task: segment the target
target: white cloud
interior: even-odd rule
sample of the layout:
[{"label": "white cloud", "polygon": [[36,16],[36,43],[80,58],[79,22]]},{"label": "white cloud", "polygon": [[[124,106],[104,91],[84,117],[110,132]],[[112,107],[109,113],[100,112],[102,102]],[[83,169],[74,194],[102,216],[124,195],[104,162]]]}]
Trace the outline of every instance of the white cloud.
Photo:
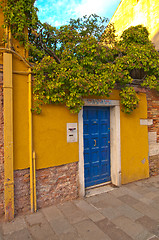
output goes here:
[{"label": "white cloud", "polygon": [[114,6],[116,6],[118,5],[120,1],[118,0],[86,0],[82,0],[82,2],[77,6],[75,10],[77,15],[83,16],[84,15],[89,15],[93,13],[95,13],[101,16],[109,17],[112,12],[112,8],[114,12]]},{"label": "white cloud", "polygon": [[58,26],[62,25],[68,22],[70,18],[76,18],[81,17],[85,15],[89,15],[95,13],[99,15],[100,16],[108,17],[110,19],[117,7],[120,1],[121,0],[36,0],[36,5],[39,9],[39,17],[42,22],[48,21],[47,22],[53,25]]}]

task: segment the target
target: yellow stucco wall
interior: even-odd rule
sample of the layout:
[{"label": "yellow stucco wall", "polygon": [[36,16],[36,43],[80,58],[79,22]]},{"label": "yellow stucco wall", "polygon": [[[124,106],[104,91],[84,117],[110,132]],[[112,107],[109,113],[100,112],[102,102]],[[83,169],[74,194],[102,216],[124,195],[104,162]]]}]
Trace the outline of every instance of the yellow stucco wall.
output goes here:
[{"label": "yellow stucco wall", "polygon": [[[40,115],[33,114],[33,149],[36,153],[36,165],[37,169],[50,167],[64,164],[72,162],[78,161],[78,143],[67,143],[66,138],[66,122],[77,122],[78,116],[70,113],[64,106],[50,105],[48,106],[44,105],[42,111]],[[24,169],[30,167],[29,156],[29,130],[28,93],[28,76],[21,75],[17,74],[13,74],[13,96],[14,118],[14,169]],[[15,57],[13,59],[13,71],[27,71],[27,67],[25,67],[25,64],[20,61]]]},{"label": "yellow stucco wall", "polygon": [[78,161],[78,142],[72,143],[67,143],[67,139],[66,124],[69,123],[78,123],[78,118],[77,114],[72,114],[67,110],[65,106],[55,105],[56,106],[50,105],[45,105],[42,110],[42,113],[39,115],[34,114],[33,119],[33,147],[36,153],[37,168],[44,168],[52,166],[56,166],[64,164]]},{"label": "yellow stucco wall", "polygon": [[157,0],[122,0],[119,5],[110,22],[113,22],[115,26],[116,31],[118,35],[121,35],[123,31],[131,26],[135,26],[139,24],[146,26],[150,34],[150,38],[154,43],[157,49],[159,49],[159,1]]},{"label": "yellow stucco wall", "polygon": [[130,182],[144,178],[149,177],[149,172],[148,151],[148,131],[147,126],[140,125],[140,119],[146,119],[147,117],[147,104],[146,95],[144,94],[139,94],[140,102],[139,106],[132,114],[128,115],[121,112],[121,170],[122,184]]},{"label": "yellow stucco wall", "polygon": [[[78,122],[78,115],[70,113],[64,105],[45,105],[42,109],[42,113],[39,115],[33,114],[33,148],[36,153],[36,163],[38,169],[44,168],[75,162],[79,160],[79,154],[78,143],[67,143],[66,123]],[[145,94],[139,94],[140,102],[139,106],[131,115],[127,115],[121,112],[121,161],[122,183],[125,183],[144,178],[149,177],[148,154],[148,135],[147,126],[140,125],[140,119],[144,119],[147,118],[147,103]],[[23,169],[29,167],[28,148],[28,124],[27,101],[27,78],[23,82],[17,79],[14,85],[14,104],[15,108],[14,131],[14,141],[15,145],[14,147],[15,163],[14,165],[15,169]],[[119,100],[118,91],[114,91],[111,95],[109,99]]]},{"label": "yellow stucco wall", "polygon": [[[14,110],[13,114],[14,120],[14,132],[13,137],[14,143],[14,168],[16,169],[29,167],[29,121],[28,102],[29,104],[28,95],[28,75],[13,74],[13,106]],[[28,70],[26,66],[13,55],[14,56],[13,61],[13,71],[26,71]]]}]

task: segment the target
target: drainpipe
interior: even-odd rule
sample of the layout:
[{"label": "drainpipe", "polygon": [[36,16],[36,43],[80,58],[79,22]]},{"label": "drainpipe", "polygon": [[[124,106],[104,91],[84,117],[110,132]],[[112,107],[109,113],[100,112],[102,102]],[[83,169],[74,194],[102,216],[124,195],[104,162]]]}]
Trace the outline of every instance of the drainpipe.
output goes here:
[{"label": "drainpipe", "polygon": [[31,211],[33,214],[34,210],[34,172],[33,159],[32,144],[33,146],[32,141],[32,114],[31,110],[32,106],[32,95],[31,78],[31,69],[29,68],[28,82],[29,84],[28,90],[29,92],[28,96],[29,98],[29,151],[30,167],[30,197]]},{"label": "drainpipe", "polygon": [[[4,112],[3,110],[4,116],[4,202],[5,218],[7,221],[11,221],[14,217],[14,178],[13,157],[13,81],[12,60],[12,53],[4,53],[3,56],[3,86],[4,108]],[[9,28],[6,28],[6,32],[7,42],[4,46],[11,50],[11,32]]]},{"label": "drainpipe", "polygon": [[35,151],[33,151],[33,162],[34,176],[34,212],[38,211],[37,210],[37,203],[36,188],[36,158]]},{"label": "drainpipe", "polygon": [[36,190],[36,162],[35,151],[33,151],[32,133],[33,129],[32,128],[32,110],[31,112],[32,106],[32,81],[31,68],[29,68],[29,73],[28,78],[29,86],[28,90],[29,88],[29,149],[30,167],[30,199],[31,211],[32,213],[37,211],[37,207]]},{"label": "drainpipe", "polygon": [[4,107],[4,201],[5,217],[8,222],[14,218],[14,188],[13,157],[13,89],[12,68],[12,54],[10,53],[4,53],[3,56],[3,85]]}]

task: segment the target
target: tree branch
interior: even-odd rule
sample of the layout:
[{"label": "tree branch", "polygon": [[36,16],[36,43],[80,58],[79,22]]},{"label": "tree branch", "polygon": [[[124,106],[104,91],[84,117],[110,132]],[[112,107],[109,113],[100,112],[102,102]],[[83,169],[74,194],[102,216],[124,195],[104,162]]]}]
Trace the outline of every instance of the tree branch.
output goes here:
[{"label": "tree branch", "polygon": [[50,49],[49,49],[45,46],[44,45],[41,38],[41,33],[40,36],[40,42],[41,46],[45,52],[52,56],[59,65],[61,61],[60,60],[54,52]]}]

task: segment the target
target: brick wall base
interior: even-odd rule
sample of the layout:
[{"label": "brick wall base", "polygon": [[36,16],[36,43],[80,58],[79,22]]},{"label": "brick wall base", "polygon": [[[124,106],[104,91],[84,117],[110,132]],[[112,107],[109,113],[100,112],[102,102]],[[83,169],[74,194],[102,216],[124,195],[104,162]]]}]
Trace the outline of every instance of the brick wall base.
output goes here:
[{"label": "brick wall base", "polygon": [[150,172],[150,176],[154,176],[159,175],[159,155],[152,155],[154,156],[150,156],[149,159],[149,164]]},{"label": "brick wall base", "polygon": [[153,136],[153,135],[155,136],[154,139],[149,139],[149,154],[150,154],[149,158],[150,176],[159,175],[159,92],[152,90],[146,90],[147,100],[148,115],[148,119],[153,119],[153,124],[148,127],[148,129],[149,135]]},{"label": "brick wall base", "polygon": [[147,104],[148,119],[153,119],[153,125],[149,126],[148,130],[150,131],[148,132],[156,132],[157,136],[157,143],[159,143],[159,92],[153,90],[149,91],[147,89],[146,95],[147,93]]},{"label": "brick wall base", "polygon": [[30,171],[29,169],[25,169],[23,170],[18,170],[14,171],[14,196],[15,212],[15,216],[17,213],[26,212],[29,210],[30,210]]},{"label": "brick wall base", "polygon": [[[60,166],[37,170],[36,172],[37,184],[37,205],[38,209],[65,201],[74,199],[78,198],[78,163],[73,163],[69,164]],[[30,210],[30,179],[29,168],[24,170],[17,170],[14,172],[15,190],[15,214],[23,213]]]},{"label": "brick wall base", "polygon": [[[4,144],[3,131],[4,127],[3,112],[3,74],[4,73],[0,72],[0,218],[3,214],[4,216]],[[0,65],[0,70],[2,69],[2,65]]]}]

